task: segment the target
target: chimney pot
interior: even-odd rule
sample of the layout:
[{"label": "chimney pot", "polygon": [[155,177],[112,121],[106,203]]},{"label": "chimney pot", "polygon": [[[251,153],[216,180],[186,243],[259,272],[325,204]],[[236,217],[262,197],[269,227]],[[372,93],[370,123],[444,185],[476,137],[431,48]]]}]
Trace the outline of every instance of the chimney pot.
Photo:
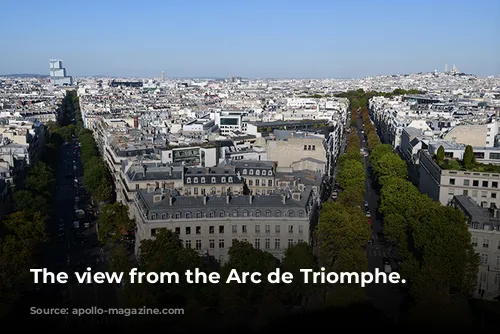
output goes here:
[{"label": "chimney pot", "polygon": [[169,202],[169,205],[172,206],[173,202],[173,198],[170,194],[168,198]]},{"label": "chimney pot", "polygon": [[282,194],[282,203],[285,204],[286,204],[286,194]]},{"label": "chimney pot", "polygon": [[249,195],[249,203],[252,204],[253,202],[253,195]]},{"label": "chimney pot", "polygon": [[230,199],[231,199],[229,194],[228,196],[227,194],[226,199],[226,204],[230,204]]},{"label": "chimney pot", "polygon": [[206,205],[207,203],[207,196],[203,196],[203,204]]}]

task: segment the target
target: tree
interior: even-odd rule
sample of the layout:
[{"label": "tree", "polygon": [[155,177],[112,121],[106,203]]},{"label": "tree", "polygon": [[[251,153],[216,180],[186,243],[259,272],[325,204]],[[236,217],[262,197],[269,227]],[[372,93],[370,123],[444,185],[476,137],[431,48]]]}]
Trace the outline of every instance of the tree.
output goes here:
[{"label": "tree", "polygon": [[134,264],[131,260],[126,249],[124,245],[120,244],[114,248],[109,264],[110,268],[113,272],[122,272],[127,273],[133,268]]},{"label": "tree", "polygon": [[45,197],[38,195],[34,194],[27,190],[18,190],[14,192],[14,199],[15,207],[16,211],[24,211],[26,214],[31,215],[38,211],[44,219],[47,218],[47,211],[49,208],[49,204]]},{"label": "tree", "polygon": [[370,158],[369,158],[371,163],[374,164],[383,156],[390,153],[393,153],[393,149],[391,145],[385,144],[380,144],[371,150],[370,154]]},{"label": "tree", "polygon": [[123,235],[127,232],[132,230],[135,226],[134,221],[129,218],[128,211],[128,207],[119,202],[105,205],[102,209],[99,218],[98,239],[103,243],[115,243],[122,239]]},{"label": "tree", "polygon": [[40,161],[36,163],[33,167],[28,173],[25,183],[26,188],[44,196],[50,196],[51,192],[52,192],[55,180],[53,170],[46,164]]},{"label": "tree", "polygon": [[338,173],[338,182],[340,186],[344,189],[351,187],[357,189],[364,190],[365,186],[365,170],[364,166],[361,162],[357,161],[352,161],[348,163],[345,163]]},{"label": "tree", "polygon": [[389,153],[391,154],[386,154],[381,157],[373,164],[374,174],[379,179],[379,183],[383,184],[383,180],[389,178],[397,178],[406,179],[408,174],[406,162],[401,159],[398,155],[394,153]]},{"label": "tree", "polygon": [[445,151],[443,146],[440,146],[437,151],[436,158],[438,162],[438,163],[442,163],[444,161],[445,155]]},{"label": "tree", "polygon": [[26,248],[30,250],[34,250],[36,246],[48,240],[47,238],[45,222],[40,213],[34,213],[33,215],[29,215],[22,211],[18,211],[13,213],[6,217],[3,223],[6,228],[23,243]]},{"label": "tree", "polygon": [[305,305],[307,303],[307,299],[316,291],[315,286],[304,282],[303,275],[300,271],[302,269],[312,269],[316,271],[318,266],[317,259],[314,254],[311,246],[303,242],[300,242],[287,249],[281,266],[283,271],[292,273],[294,279],[291,284],[284,285],[284,288],[286,296],[285,303],[289,305]]},{"label": "tree", "polygon": [[364,199],[363,194],[363,190],[365,189],[360,189],[352,187],[349,187],[345,189],[338,195],[337,202],[338,202],[347,207],[348,206],[356,206],[354,207],[360,206]]},{"label": "tree", "polygon": [[469,145],[467,145],[464,153],[463,160],[463,165],[466,169],[470,169],[474,166],[475,162],[475,158],[472,147]]}]

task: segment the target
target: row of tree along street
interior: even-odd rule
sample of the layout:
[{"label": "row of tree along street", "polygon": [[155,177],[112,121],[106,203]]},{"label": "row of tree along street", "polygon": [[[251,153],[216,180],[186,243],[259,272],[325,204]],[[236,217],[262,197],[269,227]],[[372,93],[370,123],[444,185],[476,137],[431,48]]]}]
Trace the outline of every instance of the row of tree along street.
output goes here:
[{"label": "row of tree along street", "polygon": [[[17,178],[13,192],[12,201],[13,212],[3,218],[0,224],[0,315],[6,316],[21,299],[24,293],[33,287],[29,269],[35,267],[41,258],[45,246],[49,239],[47,231],[48,224],[52,223],[53,213],[51,199],[55,191],[55,183],[56,179],[55,172],[59,157],[60,147],[71,135],[73,129],[69,127],[63,131],[60,126],[50,122],[44,144],[41,149],[39,159],[36,163],[28,167],[26,174]],[[65,98],[61,107],[64,115],[68,114],[70,110],[67,106],[67,101]],[[70,116],[64,116],[63,120]]]},{"label": "row of tree along street", "polygon": [[394,152],[391,145],[381,144],[365,106],[361,111],[370,150],[370,161],[375,179],[380,189],[380,202],[379,211],[383,217],[385,238],[392,243],[398,258],[402,264],[400,270],[402,276],[406,279],[408,291],[412,298],[412,306],[408,313],[408,321],[427,325],[434,324],[457,327],[462,329],[471,324],[471,319],[467,305],[467,297],[471,296],[475,290],[479,263],[479,256],[475,253],[471,243],[471,236],[465,223],[465,218],[460,211],[452,207],[444,206],[421,193],[408,179],[406,163]]}]

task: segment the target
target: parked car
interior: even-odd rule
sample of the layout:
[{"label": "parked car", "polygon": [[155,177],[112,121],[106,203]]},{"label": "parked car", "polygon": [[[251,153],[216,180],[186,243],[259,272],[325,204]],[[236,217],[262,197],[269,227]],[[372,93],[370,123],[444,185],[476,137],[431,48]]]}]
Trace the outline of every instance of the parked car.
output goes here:
[{"label": "parked car", "polygon": [[392,272],[392,268],[391,263],[389,258],[385,257],[383,260],[384,268],[384,272],[388,274]]},{"label": "parked car", "polygon": [[371,216],[371,211],[370,210],[366,210],[366,217],[370,218]]}]

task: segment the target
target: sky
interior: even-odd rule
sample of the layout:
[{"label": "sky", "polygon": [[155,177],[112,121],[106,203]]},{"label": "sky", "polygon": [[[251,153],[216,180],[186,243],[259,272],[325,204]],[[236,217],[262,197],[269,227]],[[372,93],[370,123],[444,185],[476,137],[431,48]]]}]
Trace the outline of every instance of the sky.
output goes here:
[{"label": "sky", "polygon": [[1,0],[0,39],[0,74],[49,74],[49,59],[62,59],[69,75],[76,76],[102,75],[132,77],[160,77],[163,70],[166,77],[220,77],[239,76],[249,78],[347,78],[435,71],[443,71],[447,63],[450,70],[454,63],[460,71],[481,76],[500,75],[500,0],[427,0],[413,1],[391,0],[329,0],[289,1],[275,0],[195,0],[185,1],[163,0],[86,0],[82,1],[32,0]]}]

